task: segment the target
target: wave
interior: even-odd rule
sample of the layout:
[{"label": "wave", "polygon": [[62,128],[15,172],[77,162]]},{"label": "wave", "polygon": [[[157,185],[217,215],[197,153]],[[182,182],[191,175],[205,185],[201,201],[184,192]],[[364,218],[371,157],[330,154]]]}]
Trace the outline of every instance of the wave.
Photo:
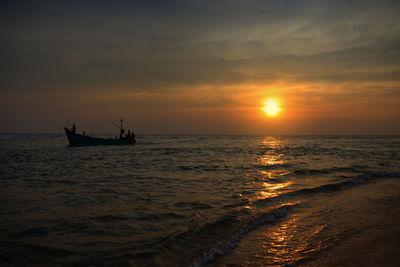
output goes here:
[{"label": "wave", "polygon": [[275,208],[269,212],[263,213],[256,218],[250,223],[246,226],[242,228],[232,237],[218,246],[210,249],[203,254],[203,256],[193,262],[190,266],[195,267],[204,266],[212,262],[218,257],[227,255],[236,247],[238,243],[245,235],[251,231],[256,229],[262,225],[270,223],[274,223],[287,214],[289,210],[299,205],[299,202],[294,204],[288,204]]},{"label": "wave", "polygon": [[156,144],[156,143],[148,141],[147,142],[145,141],[138,141],[134,144],[137,145],[152,145]]},{"label": "wave", "polygon": [[325,174],[329,174],[339,172],[360,172],[360,170],[364,170],[368,168],[368,166],[358,165],[351,165],[353,166],[341,167],[336,167],[321,169],[298,169],[293,171],[292,173],[298,176],[311,175]]},{"label": "wave", "polygon": [[320,145],[316,144],[312,144],[314,145],[306,146],[301,146],[284,145],[280,147],[276,148],[267,147],[263,147],[258,150],[259,155],[263,155],[272,151],[275,151],[275,153],[279,154],[295,156],[303,156],[308,155],[306,156],[330,154],[329,155],[333,154],[337,154],[343,152],[343,150],[339,148],[333,147],[324,147]]},{"label": "wave", "polygon": [[130,217],[123,215],[103,215],[101,216],[97,216],[88,218],[90,219],[97,222],[109,222],[122,221],[129,220],[130,218]]},{"label": "wave", "polygon": [[[180,265],[202,266],[211,262],[217,257],[229,254],[237,244],[246,234],[264,224],[273,223],[286,215],[289,210],[299,204],[287,204],[278,206],[265,213],[246,208],[239,209],[229,212],[212,222],[207,222],[203,224],[199,224],[192,222],[190,227],[185,227],[184,231],[177,231],[157,240],[155,240],[150,244],[146,245],[147,250],[158,245],[168,249],[164,251],[167,255],[178,253],[181,255],[179,259],[169,259],[161,265]],[[154,254],[147,255],[142,256],[150,261]]]},{"label": "wave", "polygon": [[[206,237],[213,233],[215,229],[223,229],[227,233],[226,228],[231,227],[231,237],[218,245],[209,249],[201,256],[197,258],[189,265],[193,267],[202,266],[209,264],[219,257],[228,255],[237,245],[242,238],[251,231],[256,229],[262,225],[266,224],[273,223],[286,216],[290,210],[300,205],[301,201],[293,202],[288,202],[288,197],[295,196],[304,196],[310,194],[326,193],[339,191],[348,188],[359,185],[363,185],[377,179],[392,178],[400,177],[400,172],[393,172],[389,173],[384,173],[364,174],[342,182],[328,184],[311,188],[307,188],[285,193],[275,197],[257,200],[252,204],[263,204],[266,202],[274,203],[283,198],[287,203],[274,208],[268,212],[255,215],[252,211],[245,208],[234,211],[229,218],[225,218],[211,224],[204,225],[197,233],[207,232]],[[248,201],[244,201],[235,205],[227,205],[227,207],[236,207],[242,205],[249,205]],[[237,218],[233,219],[233,214],[237,214]],[[202,233],[200,236],[204,237]]]},{"label": "wave", "polygon": [[281,194],[277,196],[261,199],[254,201],[253,204],[261,204],[265,202],[270,202],[289,197],[294,196],[299,196],[312,194],[323,193],[327,193],[339,191],[348,188],[358,185],[366,184],[374,180],[388,178],[395,178],[400,177],[400,172],[383,172],[379,173],[371,173],[360,175],[344,181],[336,183],[325,184],[320,186],[309,188],[305,188]]},{"label": "wave", "polygon": [[186,217],[187,216],[171,212],[167,212],[167,213],[154,214],[150,214],[139,217],[136,219],[143,221],[159,221],[167,219],[185,219]]},{"label": "wave", "polygon": [[291,166],[290,164],[284,163],[276,163],[278,164],[263,165],[257,164],[253,165],[253,169],[254,168],[262,170],[276,169],[285,168],[290,168]]},{"label": "wave", "polygon": [[400,177],[400,172],[395,172],[391,173],[383,173],[367,174],[361,175],[345,181],[337,183],[326,184],[318,187],[302,189],[295,191],[287,193],[288,194],[292,195],[303,194],[315,193],[326,192],[331,192],[338,191],[344,188],[349,187],[356,185],[366,184],[367,183],[373,180],[386,177],[389,178]]},{"label": "wave", "polygon": [[193,208],[198,210],[199,209],[209,209],[214,207],[214,206],[207,202],[194,201],[192,202],[180,202],[173,204],[177,207],[188,207]]}]

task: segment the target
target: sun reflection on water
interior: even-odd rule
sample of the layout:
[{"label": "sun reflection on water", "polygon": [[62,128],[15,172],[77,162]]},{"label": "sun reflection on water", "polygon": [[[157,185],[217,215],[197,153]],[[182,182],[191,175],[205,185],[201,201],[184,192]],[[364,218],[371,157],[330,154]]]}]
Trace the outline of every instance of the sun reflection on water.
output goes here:
[{"label": "sun reflection on water", "polygon": [[285,188],[291,185],[294,182],[288,181],[281,181],[279,178],[289,174],[289,171],[280,168],[287,162],[284,159],[285,155],[282,153],[280,148],[283,146],[283,142],[279,139],[272,137],[267,137],[262,140],[261,145],[261,151],[263,152],[258,159],[261,166],[268,168],[267,170],[259,170],[260,178],[265,181],[259,184],[257,195],[256,199],[263,199],[278,196],[282,191],[287,191]]},{"label": "sun reflection on water", "polygon": [[267,147],[269,147],[275,149],[279,147],[282,143],[283,142],[279,139],[275,138],[271,136],[269,137],[265,137],[262,141],[263,145]]},{"label": "sun reflection on water", "polygon": [[285,176],[291,173],[290,171],[279,170],[275,170],[267,171],[262,170],[258,172],[262,177],[270,179],[273,179],[278,178],[282,176]]},{"label": "sun reflection on water", "polygon": [[280,190],[292,184],[292,182],[287,182],[275,184],[268,183],[264,182],[263,184],[264,190],[259,192],[258,194],[259,194],[258,198],[260,199],[272,197],[279,195]]},{"label": "sun reflection on water", "polygon": [[282,159],[283,155],[284,154],[277,154],[275,155],[267,154],[263,156],[261,160],[264,165],[281,165],[285,163]]},{"label": "sun reflection on water", "polygon": [[261,163],[268,166],[280,164],[284,164],[285,163],[283,159],[284,155],[282,153],[278,152],[279,148],[282,146],[282,141],[276,138],[272,137],[265,137],[267,138],[263,139],[262,144],[263,147],[266,151],[262,157],[260,159]]},{"label": "sun reflection on water", "polygon": [[271,264],[283,265],[296,263],[306,258],[311,254],[330,246],[321,239],[321,232],[325,229],[324,225],[308,226],[299,221],[299,217],[295,216],[278,226],[273,230],[264,232],[262,251],[259,251],[257,257],[264,258],[266,263]]}]

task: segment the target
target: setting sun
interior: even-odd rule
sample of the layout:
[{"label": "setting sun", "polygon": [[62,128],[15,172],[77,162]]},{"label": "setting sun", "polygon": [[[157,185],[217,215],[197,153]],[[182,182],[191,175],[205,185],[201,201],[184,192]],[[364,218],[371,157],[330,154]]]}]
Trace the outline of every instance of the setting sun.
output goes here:
[{"label": "setting sun", "polygon": [[281,109],[279,108],[279,104],[275,99],[271,98],[269,98],[265,103],[265,107],[264,105],[263,109],[267,115],[272,117],[277,115],[277,114]]}]

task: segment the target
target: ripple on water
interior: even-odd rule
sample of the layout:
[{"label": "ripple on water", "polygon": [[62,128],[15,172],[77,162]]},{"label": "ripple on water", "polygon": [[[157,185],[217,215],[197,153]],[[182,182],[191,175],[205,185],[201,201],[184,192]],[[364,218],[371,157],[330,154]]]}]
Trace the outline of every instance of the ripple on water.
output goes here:
[{"label": "ripple on water", "polygon": [[[35,136],[16,136],[5,139],[0,138],[1,184],[0,234],[3,238],[2,242],[3,260],[14,265],[35,265],[41,256],[41,263],[51,265],[63,264],[94,265],[98,263],[113,265],[125,264],[148,265],[173,263],[187,265],[205,253],[210,257],[206,262],[235,247],[244,235],[238,233],[251,232],[250,226],[273,207],[310,198],[318,198],[333,192],[341,193],[350,188],[367,185],[392,173],[398,173],[398,161],[400,157],[399,138],[376,137],[372,138],[300,136],[295,137],[223,136],[141,136],[136,146],[124,147],[89,147],[67,148],[64,136],[43,138]],[[315,236],[321,235],[326,229],[322,228]]]}]

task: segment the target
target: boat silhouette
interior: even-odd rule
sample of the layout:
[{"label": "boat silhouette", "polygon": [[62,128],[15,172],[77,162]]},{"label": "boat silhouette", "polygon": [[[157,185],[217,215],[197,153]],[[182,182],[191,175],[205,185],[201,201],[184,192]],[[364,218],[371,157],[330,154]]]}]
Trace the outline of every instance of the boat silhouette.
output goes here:
[{"label": "boat silhouette", "polygon": [[81,134],[76,133],[76,127],[74,123],[72,128],[64,127],[65,132],[70,145],[71,146],[85,146],[108,145],[132,145],[136,143],[135,133],[128,131],[128,134],[124,135],[124,130],[122,127],[122,118],[121,121],[120,136],[115,138],[101,138],[89,136],[85,135],[85,131]]}]

